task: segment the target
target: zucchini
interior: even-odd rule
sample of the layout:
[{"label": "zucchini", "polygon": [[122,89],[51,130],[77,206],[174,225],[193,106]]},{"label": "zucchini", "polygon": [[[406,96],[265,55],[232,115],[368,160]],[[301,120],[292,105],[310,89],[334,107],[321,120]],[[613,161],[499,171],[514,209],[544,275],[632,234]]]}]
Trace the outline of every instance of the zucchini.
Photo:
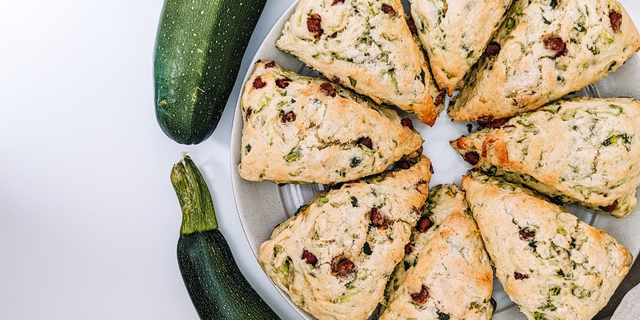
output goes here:
[{"label": "zucchini", "polygon": [[228,319],[280,319],[249,284],[238,268],[228,244],[218,228],[212,199],[205,181],[193,161],[186,154],[181,161],[172,167],[171,180],[182,210],[182,222],[177,250],[179,267],[186,287],[197,312],[201,319],[223,320]]},{"label": "zucchini", "polygon": [[208,138],[217,126],[235,82],[245,50],[267,0],[244,0],[239,2],[232,0],[166,0],[159,23],[154,56],[155,104],[156,118],[162,130],[172,139],[181,144],[197,144]]}]

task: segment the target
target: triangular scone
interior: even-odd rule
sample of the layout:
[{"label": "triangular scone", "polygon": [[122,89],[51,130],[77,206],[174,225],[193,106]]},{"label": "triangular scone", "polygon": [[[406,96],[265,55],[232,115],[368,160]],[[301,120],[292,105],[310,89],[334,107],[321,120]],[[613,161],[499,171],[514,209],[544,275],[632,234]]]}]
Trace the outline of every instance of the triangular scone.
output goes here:
[{"label": "triangular scone", "polygon": [[421,148],[423,139],[414,129],[410,118],[403,119],[392,109],[382,106],[320,78],[304,77],[282,69],[273,62],[259,62],[245,86],[241,101],[244,124],[242,136],[241,162],[239,166],[239,173],[242,178],[253,181],[265,180],[280,183],[296,182],[301,183],[327,183],[348,181],[384,171],[391,164]]},{"label": "triangular scone", "polygon": [[397,169],[355,182],[346,182],[341,188],[319,194],[307,204],[299,209],[295,215],[277,227],[270,238],[259,247],[258,260],[265,272],[277,286],[289,295],[294,303],[320,320],[327,319],[364,320],[368,318],[383,298],[387,282],[397,263],[403,259],[405,245],[410,242],[411,230],[424,210],[424,203],[428,194],[428,186],[431,176],[429,159],[422,156],[395,165]]},{"label": "triangular scone", "polygon": [[496,276],[511,299],[530,320],[590,320],[605,306],[628,271],[632,260],[631,254],[611,236],[581,221],[561,207],[535,196],[531,191],[496,178],[491,178],[472,171],[469,176],[463,176],[462,186],[466,193],[466,197],[496,271]]},{"label": "triangular scone", "polygon": [[470,163],[492,174],[501,176],[510,181],[524,184],[559,201],[578,204],[606,212],[618,218],[628,215],[637,203],[636,190],[640,182],[640,101],[628,98],[597,99],[578,98],[569,100],[560,100],[535,111],[512,118],[507,122],[493,123],[495,129],[487,128],[452,142],[452,146]]},{"label": "triangular scone", "polygon": [[333,81],[370,97],[376,102],[394,105],[408,112],[417,114],[419,120],[428,125],[433,125],[437,116],[436,105],[442,104],[444,94],[439,98],[431,96],[428,79],[431,76],[428,65],[413,39],[406,21],[406,16],[400,0],[371,1],[367,0],[301,0],[284,29],[281,37],[276,44],[278,48],[295,56]]},{"label": "triangular scone", "polygon": [[404,260],[397,267],[389,283],[385,294],[388,300],[386,307],[379,320],[422,319],[445,319],[488,320],[492,318],[494,308],[491,300],[493,280],[493,271],[477,226],[471,215],[463,192],[455,185],[440,185],[430,190],[425,214],[413,230],[410,244],[406,247]]},{"label": "triangular scone", "polygon": [[488,47],[485,53],[471,72],[455,103],[449,106],[449,114],[454,121],[474,120],[480,122],[489,122],[493,119],[505,118],[536,109],[571,92],[579,90],[605,77],[618,68],[640,48],[640,38],[637,30],[628,14],[616,0],[536,0],[519,0],[512,5],[507,18],[492,41],[494,45]]},{"label": "triangular scone", "polygon": [[453,94],[454,89],[460,88],[463,84],[463,79],[466,74],[482,55],[491,38],[502,22],[506,12],[512,4],[512,0],[492,0],[488,1],[472,0],[443,1],[438,0],[411,0],[411,14],[416,27],[417,33],[429,56],[429,61],[433,75],[439,87],[448,89],[449,97]]}]

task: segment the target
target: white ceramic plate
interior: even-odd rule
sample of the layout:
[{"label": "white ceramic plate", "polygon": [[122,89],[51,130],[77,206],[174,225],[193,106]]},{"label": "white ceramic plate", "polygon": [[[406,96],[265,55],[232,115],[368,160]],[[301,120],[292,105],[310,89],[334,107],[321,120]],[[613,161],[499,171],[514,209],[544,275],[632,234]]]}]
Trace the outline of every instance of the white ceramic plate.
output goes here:
[{"label": "white ceramic plate", "polygon": [[[239,97],[233,124],[231,140],[231,174],[236,203],[243,228],[252,249],[256,255],[260,244],[269,238],[274,227],[290,217],[302,205],[323,189],[322,185],[287,185],[280,187],[270,182],[252,182],[244,180],[239,176],[237,167],[240,162],[241,138],[243,124]],[[435,171],[430,186],[454,182],[460,184],[461,176],[471,168],[449,145],[450,141],[468,133],[467,126],[470,122],[452,123],[444,111],[432,128],[421,123],[413,116],[415,127],[425,140],[424,153],[432,161]],[[608,233],[614,237],[636,256],[640,251],[640,206],[635,208],[628,218],[618,219],[576,206],[569,206],[568,210],[576,215],[582,220]],[[640,57],[634,55],[625,65],[605,79],[576,93],[575,96],[616,97],[626,96],[640,99]],[[257,51],[243,83],[247,80],[253,71],[253,63],[259,60],[268,61],[273,60],[284,68],[305,75],[317,75],[295,58],[278,50],[275,45],[286,22],[295,9],[296,1],[282,16],[272,28]],[[516,305],[510,300],[497,280],[495,280],[493,297],[497,302],[497,309],[494,320],[526,320],[525,316],[520,313]],[[310,320],[315,318],[297,307],[284,292],[280,291],[286,301],[299,312],[302,317]]]}]

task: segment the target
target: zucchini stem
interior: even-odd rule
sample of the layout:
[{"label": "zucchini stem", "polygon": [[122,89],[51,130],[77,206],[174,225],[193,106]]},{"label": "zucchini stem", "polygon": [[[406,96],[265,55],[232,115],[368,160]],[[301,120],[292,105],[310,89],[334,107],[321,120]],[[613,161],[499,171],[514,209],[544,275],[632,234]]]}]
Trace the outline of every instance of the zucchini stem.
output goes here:
[{"label": "zucchini stem", "polygon": [[183,235],[217,229],[218,227],[215,211],[210,192],[204,179],[197,167],[190,157],[184,153],[181,161],[175,164],[172,169],[170,177],[174,189],[177,195],[182,211],[182,222],[179,234]]}]

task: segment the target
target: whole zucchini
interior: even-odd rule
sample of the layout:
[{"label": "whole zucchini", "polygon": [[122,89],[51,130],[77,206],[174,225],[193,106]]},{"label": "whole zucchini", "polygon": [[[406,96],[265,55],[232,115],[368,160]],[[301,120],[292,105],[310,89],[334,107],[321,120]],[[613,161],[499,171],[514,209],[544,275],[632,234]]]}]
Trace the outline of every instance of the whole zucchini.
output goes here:
[{"label": "whole zucchini", "polygon": [[267,0],[166,0],[161,16],[156,40],[154,70],[155,86],[155,106],[157,121],[164,132],[171,138],[181,144],[198,144],[210,136],[216,128],[234,84],[246,48],[253,31]]},{"label": "whole zucchini", "polygon": [[173,166],[171,173],[171,181],[178,197],[182,210],[182,222],[177,250],[179,267],[188,292],[197,312],[201,319],[221,320],[260,319],[280,319],[250,285],[237,267],[227,242],[218,229],[213,203],[207,186],[197,167],[188,156],[184,156],[182,161]]}]

